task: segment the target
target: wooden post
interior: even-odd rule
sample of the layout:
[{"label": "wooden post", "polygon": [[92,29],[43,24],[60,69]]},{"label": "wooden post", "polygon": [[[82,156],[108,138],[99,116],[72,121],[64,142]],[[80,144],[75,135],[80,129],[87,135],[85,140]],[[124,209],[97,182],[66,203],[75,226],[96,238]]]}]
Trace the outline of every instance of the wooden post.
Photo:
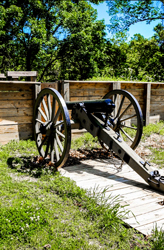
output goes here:
[{"label": "wooden post", "polygon": [[35,84],[35,90],[34,93],[35,91],[34,95],[36,101],[38,95],[41,90],[41,84]]},{"label": "wooden post", "polygon": [[[117,96],[117,98],[115,102],[115,108],[113,112],[114,114],[115,117],[117,113],[120,105],[120,100],[121,102],[120,97],[121,96]],[[119,82],[113,82],[113,90],[116,90],[119,89],[117,90],[121,89],[121,83]]]},{"label": "wooden post", "polygon": [[145,120],[145,125],[146,127],[149,123],[150,111],[150,106],[151,92],[151,83],[147,83],[146,86],[146,105]]},{"label": "wooden post", "polygon": [[69,82],[65,82],[67,83],[64,83],[64,94],[63,92],[64,96],[64,100],[67,101],[65,102],[70,101],[70,93],[69,86]]},{"label": "wooden post", "polygon": [[121,82],[113,82],[113,90],[117,89],[121,89]]}]

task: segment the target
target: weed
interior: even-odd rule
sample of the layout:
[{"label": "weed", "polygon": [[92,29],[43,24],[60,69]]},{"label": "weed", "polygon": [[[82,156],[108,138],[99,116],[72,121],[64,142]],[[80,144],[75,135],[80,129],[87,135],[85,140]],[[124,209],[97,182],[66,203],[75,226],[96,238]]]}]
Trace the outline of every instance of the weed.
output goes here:
[{"label": "weed", "polygon": [[151,249],[155,250],[157,249],[160,250],[164,250],[164,230],[162,228],[158,229],[157,228],[156,224],[155,227],[153,231],[152,239],[153,243],[153,248]]}]

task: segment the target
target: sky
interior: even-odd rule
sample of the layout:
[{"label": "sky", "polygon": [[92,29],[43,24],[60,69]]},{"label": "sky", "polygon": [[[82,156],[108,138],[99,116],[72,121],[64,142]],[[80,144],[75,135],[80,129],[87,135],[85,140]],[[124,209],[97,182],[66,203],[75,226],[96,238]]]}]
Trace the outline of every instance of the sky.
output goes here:
[{"label": "sky", "polygon": [[[152,21],[151,24],[146,24],[146,22],[141,22],[134,25],[131,25],[128,33],[129,35],[128,40],[130,40],[133,35],[137,33],[139,33],[145,37],[145,38],[149,38],[153,36],[154,32],[153,29],[159,22],[159,20],[155,21]],[[92,7],[96,9],[97,9],[98,14],[98,18],[96,19],[100,20],[104,19],[106,26],[109,22],[109,16],[107,12],[108,8],[105,2],[103,2],[98,5],[92,4]],[[105,37],[110,38],[112,36],[108,31],[106,28],[106,30],[107,36]]]}]

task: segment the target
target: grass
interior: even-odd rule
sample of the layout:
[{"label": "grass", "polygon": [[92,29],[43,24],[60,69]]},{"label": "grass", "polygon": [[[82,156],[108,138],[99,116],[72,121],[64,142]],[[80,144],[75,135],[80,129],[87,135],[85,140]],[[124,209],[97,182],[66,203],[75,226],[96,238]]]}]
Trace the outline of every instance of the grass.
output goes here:
[{"label": "grass", "polygon": [[71,144],[71,148],[74,149],[85,148],[90,149],[98,147],[100,147],[100,145],[97,137],[94,138],[90,133],[84,133],[83,136],[80,137],[76,139],[72,140]]},{"label": "grass", "polygon": [[143,128],[143,138],[144,140],[147,136],[148,137],[153,133],[159,134],[160,135],[164,135],[164,121],[161,121],[155,124],[149,124],[148,126],[144,127]]},{"label": "grass", "polygon": [[[49,169],[42,171],[40,164],[37,170],[39,174],[32,172],[28,172],[19,171],[22,166],[31,162],[38,153],[34,142],[29,140],[27,141],[21,141],[18,143],[14,141],[4,146],[0,147],[0,216],[0,249],[20,250],[23,249],[86,249],[136,249],[163,249],[164,235],[164,231],[155,229],[152,238],[146,240],[143,235],[139,234],[132,229],[127,227],[122,221],[122,217],[126,215],[124,212],[120,212],[120,206],[118,197],[113,198],[110,196],[106,198],[105,194],[106,190],[102,190],[102,194],[96,194],[95,190],[88,192],[76,186],[76,184],[68,178],[61,176],[59,172],[54,172]],[[99,144],[97,138],[92,138],[87,132],[83,137],[72,141],[72,148],[84,147],[91,148]],[[154,126],[145,128],[144,133],[145,137],[149,135],[154,131],[161,133],[163,126],[161,123]],[[33,171],[37,171],[34,167]]]}]

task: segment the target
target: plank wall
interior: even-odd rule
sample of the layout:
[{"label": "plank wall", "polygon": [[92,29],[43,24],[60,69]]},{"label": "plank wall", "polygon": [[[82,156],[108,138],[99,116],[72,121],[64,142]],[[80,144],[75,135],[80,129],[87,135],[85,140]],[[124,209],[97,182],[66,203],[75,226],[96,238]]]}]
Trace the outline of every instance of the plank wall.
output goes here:
[{"label": "plank wall", "polygon": [[122,89],[126,90],[132,94],[138,101],[140,105],[143,114],[145,125],[148,125],[150,117],[159,115],[161,120],[164,120],[164,83],[151,82],[129,82],[125,81],[121,82],[103,81],[78,81],[66,80],[61,84],[63,84],[62,91],[64,97],[66,101],[77,101],[88,100],[101,99],[106,94],[110,91],[114,89]]},{"label": "plank wall", "polygon": [[34,91],[35,85],[27,84],[15,84],[1,83],[0,86],[0,144],[5,144],[11,140],[27,139],[31,137],[32,135],[33,108],[34,100]]},{"label": "plank wall", "polygon": [[70,96],[70,101],[75,101],[90,100],[101,99],[107,93],[112,90],[112,84],[95,82],[88,82],[85,83],[81,82],[70,82],[69,86]]},{"label": "plank wall", "polygon": [[153,84],[152,82],[151,87],[151,91],[150,108],[150,115],[154,116],[155,115],[160,115],[160,119],[163,120],[164,120],[164,84]]}]

